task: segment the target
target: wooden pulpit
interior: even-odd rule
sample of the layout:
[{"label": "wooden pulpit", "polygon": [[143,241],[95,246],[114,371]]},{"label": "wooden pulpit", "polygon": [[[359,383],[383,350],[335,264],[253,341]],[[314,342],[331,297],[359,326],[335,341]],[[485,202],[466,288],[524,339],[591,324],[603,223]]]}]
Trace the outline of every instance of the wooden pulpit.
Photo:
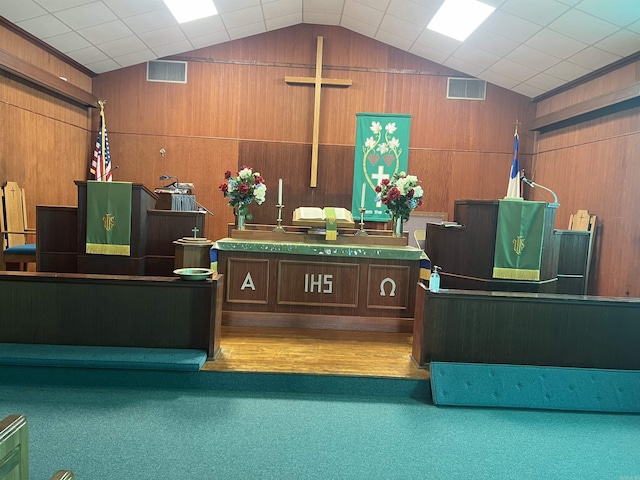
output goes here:
[{"label": "wooden pulpit", "polygon": [[554,293],[557,281],[557,239],[553,234],[556,207],[546,204],[544,216],[540,281],[497,279],[493,279],[499,200],[456,200],[454,207],[454,222],[442,224],[427,224],[426,252],[432,264],[441,267],[441,287],[452,289],[487,290],[491,291],[538,292]]}]

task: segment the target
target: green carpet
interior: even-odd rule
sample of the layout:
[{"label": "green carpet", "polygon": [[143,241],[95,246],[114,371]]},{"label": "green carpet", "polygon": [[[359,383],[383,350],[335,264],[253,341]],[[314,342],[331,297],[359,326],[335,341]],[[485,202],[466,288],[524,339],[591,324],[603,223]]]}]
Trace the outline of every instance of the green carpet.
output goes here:
[{"label": "green carpet", "polygon": [[29,419],[32,479],[48,478],[59,468],[73,469],[79,479],[101,480],[110,478],[145,479],[527,479],[640,479],[640,415],[445,407],[432,406],[424,382],[308,376],[172,372],[91,370],[20,367],[0,367],[0,416],[21,412]]}]

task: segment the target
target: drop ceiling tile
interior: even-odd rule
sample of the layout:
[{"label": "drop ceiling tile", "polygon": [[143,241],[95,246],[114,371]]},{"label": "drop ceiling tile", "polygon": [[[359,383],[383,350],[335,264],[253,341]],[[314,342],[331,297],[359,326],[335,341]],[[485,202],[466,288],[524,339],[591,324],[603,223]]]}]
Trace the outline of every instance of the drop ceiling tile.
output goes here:
[{"label": "drop ceiling tile", "polygon": [[296,14],[302,17],[302,0],[277,0],[262,5],[262,8],[265,19],[272,19]]},{"label": "drop ceiling tile", "polygon": [[109,57],[107,55],[95,46],[91,46],[89,47],[67,53],[67,55],[80,63],[84,65],[99,62],[107,59]]},{"label": "drop ceiling tile", "polygon": [[425,28],[394,16],[388,14],[384,16],[379,27],[380,30],[384,30],[400,37],[415,41]]},{"label": "drop ceiling tile", "polygon": [[17,23],[18,26],[35,36],[41,39],[44,39],[72,31],[69,27],[59,20],[51,15],[45,15],[43,16],[37,17],[25,20]]},{"label": "drop ceiling tile", "polygon": [[481,73],[480,78],[492,84],[497,85],[504,88],[510,89],[521,82],[505,76],[501,74],[495,72],[490,68]]},{"label": "drop ceiling tile", "polygon": [[506,56],[506,58],[515,62],[535,69],[541,71],[545,70],[561,61],[560,59],[541,51],[530,47],[526,45],[521,45]]},{"label": "drop ceiling tile", "polygon": [[91,63],[84,65],[92,71],[98,74],[103,73],[121,68],[119,64],[112,59],[108,58],[108,59],[100,61],[101,62]]},{"label": "drop ceiling tile", "polygon": [[291,26],[296,25],[302,22],[302,12],[298,12],[283,16],[271,18],[265,20],[266,23],[267,31],[276,30],[281,28],[285,28]]},{"label": "drop ceiling tile", "polygon": [[121,56],[113,57],[113,59],[123,67],[141,64],[146,62],[157,58],[153,51],[146,49],[144,50],[126,54]]},{"label": "drop ceiling tile", "polygon": [[340,25],[341,26],[359,34],[373,38],[378,28],[374,26],[361,21],[360,19],[356,19],[346,15],[343,15]]},{"label": "drop ceiling tile", "polygon": [[242,38],[263,33],[266,31],[266,27],[264,21],[261,21],[253,24],[243,25],[236,28],[229,28],[228,31],[231,40]]},{"label": "drop ceiling tile", "polygon": [[640,34],[631,31],[626,29],[621,29],[604,39],[594,45],[595,47],[613,54],[619,55],[625,57],[640,51]]},{"label": "drop ceiling tile", "polygon": [[545,93],[545,91],[533,86],[529,85],[525,83],[521,83],[510,90],[516,91],[515,92],[530,98],[534,98]]},{"label": "drop ceiling tile", "polygon": [[453,57],[449,57],[444,63],[444,65],[465,74],[476,77],[486,68],[479,66],[475,65]]},{"label": "drop ceiling tile", "polygon": [[190,41],[196,49],[204,48],[209,46],[227,42],[230,38],[226,30],[224,30],[200,36],[194,37],[189,39]]},{"label": "drop ceiling tile", "polygon": [[543,28],[539,25],[511,14],[497,10],[487,18],[479,28],[481,29],[518,42],[523,42],[538,32]]},{"label": "drop ceiling tile", "polygon": [[[49,12],[56,12],[62,10],[79,6],[85,4],[90,3],[95,0],[37,0],[38,3]],[[15,2],[18,3],[18,1]]]},{"label": "drop ceiling tile", "polygon": [[89,27],[94,25],[103,24],[117,19],[116,15],[103,3],[100,1],[86,4],[56,12],[55,16],[71,28],[75,30]]},{"label": "drop ceiling tile", "polygon": [[40,16],[47,14],[48,12],[38,5],[32,0],[22,0],[21,2],[13,1],[8,1],[0,3],[0,14],[13,23],[17,23],[24,20]]},{"label": "drop ceiling tile", "polygon": [[222,14],[221,15],[224,24],[226,25],[227,29],[233,29],[245,26],[251,24],[260,23],[264,24],[264,20],[261,7],[257,6]]},{"label": "drop ceiling tile", "polygon": [[225,27],[220,16],[216,15],[181,24],[179,26],[187,37],[191,38],[209,34],[213,32],[217,32],[225,30]]},{"label": "drop ceiling tile", "polygon": [[428,24],[435,14],[437,10],[424,7],[410,0],[392,0],[386,12],[386,16],[393,15],[393,16],[424,27]]},{"label": "drop ceiling tile", "polygon": [[181,41],[173,43],[162,45],[152,48],[152,50],[158,58],[160,58],[192,51],[194,48],[190,42],[186,39]]},{"label": "drop ceiling tile", "polygon": [[99,44],[98,47],[110,57],[114,58],[119,56],[123,56],[130,53],[148,50],[148,47],[136,35],[127,37]]},{"label": "drop ceiling tile", "polygon": [[444,53],[428,47],[429,46],[422,44],[416,43],[410,48],[410,53],[426,59],[439,64],[443,64],[449,58],[448,54]]},{"label": "drop ceiling tile", "polygon": [[158,10],[166,9],[165,3],[161,0],[102,0],[113,12],[120,17],[127,17]]},{"label": "drop ceiling tile", "polygon": [[571,62],[588,69],[595,70],[610,64],[623,57],[609,53],[594,47],[589,47],[568,58]]},{"label": "drop ceiling tile", "polygon": [[260,0],[214,0],[214,4],[219,14],[232,12],[238,10],[254,7],[260,7]]},{"label": "drop ceiling tile", "polygon": [[375,40],[377,40],[387,44],[393,46],[402,50],[407,50],[411,47],[414,42],[391,32],[386,31],[382,30],[378,30],[378,32],[375,37]]},{"label": "drop ceiling tile", "polygon": [[147,46],[152,48],[155,51],[157,47],[164,45],[187,41],[187,40],[183,32],[178,25],[143,33],[138,36]]},{"label": "drop ceiling tile", "polygon": [[494,63],[501,58],[497,55],[490,53],[467,44],[462,44],[451,57],[478,66],[483,67],[483,70],[489,67]]},{"label": "drop ceiling tile", "polygon": [[346,0],[345,4],[345,8],[351,3],[356,3],[365,5],[365,6],[373,8],[380,11],[385,12],[390,4],[390,0]]},{"label": "drop ceiling tile", "polygon": [[360,3],[354,2],[350,2],[345,5],[344,15],[358,20],[363,23],[378,27],[383,19],[384,13],[376,9]]},{"label": "drop ceiling tile", "polygon": [[303,12],[303,22],[308,24],[331,25],[339,25],[341,20],[341,16],[337,14],[321,13],[307,12]]},{"label": "drop ceiling tile", "polygon": [[555,77],[560,78],[568,82],[581,77],[591,72],[591,70],[567,61],[565,61],[548,68],[545,72]]},{"label": "drop ceiling tile", "polygon": [[125,23],[120,20],[116,20],[114,21],[84,29],[79,30],[77,32],[93,44],[99,44],[133,35],[132,31]]},{"label": "drop ceiling tile", "polygon": [[545,26],[559,17],[564,13],[569,10],[568,6],[557,2],[554,0],[507,0],[501,8],[504,11],[537,24]]},{"label": "drop ceiling tile", "polygon": [[139,34],[177,24],[176,20],[167,9],[161,10],[141,14],[130,17],[123,18],[123,21],[132,29],[134,33]]},{"label": "drop ceiling tile", "polygon": [[502,58],[491,66],[491,71],[522,82],[535,75],[540,72],[532,68],[527,67],[508,59]]},{"label": "drop ceiling tile", "polygon": [[615,24],[619,26],[626,26],[633,22],[640,20],[640,3],[636,0],[583,0],[575,7],[578,9],[607,21]]},{"label": "drop ceiling tile", "polygon": [[583,0],[556,0],[560,3],[565,4],[569,6],[574,6],[582,1]]},{"label": "drop ceiling tile", "polygon": [[319,13],[339,15],[343,12],[345,5],[345,0],[305,0],[303,3],[303,13]]},{"label": "drop ceiling tile", "polygon": [[487,31],[478,29],[470,35],[465,42],[485,51],[491,52],[499,56],[504,56],[513,51],[516,47],[520,45],[519,43],[514,41]]},{"label": "drop ceiling tile", "polygon": [[47,38],[46,42],[61,52],[66,53],[74,50],[78,50],[92,45],[84,38],[75,32],[69,32],[64,34]]},{"label": "drop ceiling tile", "polygon": [[608,22],[599,19],[591,15],[582,12],[574,9],[569,12],[550,24],[549,28],[557,32],[587,44],[591,44],[595,43],[618,30],[618,27]]},{"label": "drop ceiling tile", "polygon": [[545,30],[538,33],[525,42],[526,44],[532,48],[540,51],[547,52],[561,59],[565,59],[585,48],[588,45],[551,30]]},{"label": "drop ceiling tile", "polygon": [[637,33],[640,33],[640,20],[638,21],[637,21],[628,26],[627,29]]},{"label": "drop ceiling tile", "polygon": [[564,84],[564,80],[558,78],[544,73],[540,73],[532,77],[527,80],[526,84],[540,89],[544,91],[548,91],[558,87]]},{"label": "drop ceiling tile", "polygon": [[419,37],[417,38],[416,43],[423,45],[429,48],[449,55],[456,51],[462,45],[459,41],[428,29],[423,29]]}]

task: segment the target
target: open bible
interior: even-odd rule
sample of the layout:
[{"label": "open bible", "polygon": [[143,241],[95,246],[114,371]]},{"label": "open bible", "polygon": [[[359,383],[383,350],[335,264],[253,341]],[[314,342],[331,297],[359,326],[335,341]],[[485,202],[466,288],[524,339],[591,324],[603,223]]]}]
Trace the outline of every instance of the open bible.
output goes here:
[{"label": "open bible", "polygon": [[293,211],[292,225],[297,226],[304,226],[325,228],[327,224],[327,220],[331,218],[335,218],[338,228],[354,228],[355,224],[352,214],[349,210],[339,207],[327,207],[323,208],[317,207],[299,207]]}]

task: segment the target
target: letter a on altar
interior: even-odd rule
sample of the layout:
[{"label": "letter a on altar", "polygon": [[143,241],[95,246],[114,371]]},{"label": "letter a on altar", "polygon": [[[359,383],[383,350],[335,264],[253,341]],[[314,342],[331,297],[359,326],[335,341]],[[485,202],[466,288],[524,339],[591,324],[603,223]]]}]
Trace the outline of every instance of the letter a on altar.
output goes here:
[{"label": "letter a on altar", "polygon": [[241,287],[241,290],[248,288],[252,289],[254,292],[256,289],[252,279],[250,272],[248,272],[245,278]]}]

